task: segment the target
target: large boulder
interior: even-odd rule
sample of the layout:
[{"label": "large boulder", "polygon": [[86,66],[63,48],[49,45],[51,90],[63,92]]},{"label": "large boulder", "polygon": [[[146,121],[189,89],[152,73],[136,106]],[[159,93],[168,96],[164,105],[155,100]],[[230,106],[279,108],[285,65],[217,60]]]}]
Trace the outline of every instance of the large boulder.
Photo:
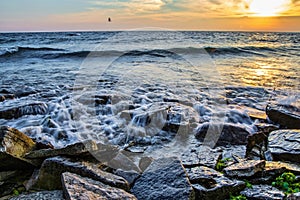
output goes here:
[{"label": "large boulder", "polygon": [[123,199],[126,200],[136,200],[136,197],[129,193],[121,189],[108,186],[98,181],[93,180],[89,178],[78,176],[80,175],[69,173],[70,172],[66,172],[62,174],[62,183],[65,196],[67,200],[87,199],[92,200],[104,199],[111,200]]},{"label": "large boulder", "polygon": [[296,162],[300,163],[300,130],[293,129],[295,130],[279,130],[271,132],[268,139],[268,148],[272,155],[274,160],[285,161],[289,161]]},{"label": "large boulder", "polygon": [[35,148],[35,142],[29,137],[16,129],[5,126],[1,126],[3,127],[0,127],[0,170],[6,170],[23,169],[34,168],[35,164],[32,162],[28,160],[23,158],[24,155],[29,152]]},{"label": "large boulder", "polygon": [[185,171],[179,159],[173,158],[162,158],[153,161],[148,168],[147,168],[139,179],[137,179],[132,189],[133,194],[139,199],[194,199],[194,192],[188,179]]},{"label": "large boulder", "polygon": [[260,199],[267,200],[283,200],[285,196],[285,194],[281,191],[276,188],[273,187],[268,185],[253,185],[252,188],[247,188],[243,191],[240,193],[250,199],[257,200],[262,200]]},{"label": "large boulder", "polygon": [[48,106],[45,103],[41,102],[34,102],[34,103],[15,105],[10,107],[0,108],[0,118],[3,119],[16,119],[21,117],[25,115],[42,115],[46,114],[48,110]]},{"label": "large boulder", "polygon": [[281,125],[282,126],[292,129],[300,129],[300,116],[294,113],[290,112],[286,109],[279,107],[269,107],[271,106],[267,107],[266,112],[270,120]]},{"label": "large boulder", "polygon": [[187,169],[187,171],[189,178],[190,182],[191,182],[195,192],[195,195],[196,199],[203,200],[211,200],[209,199],[222,200],[227,198],[231,195],[229,194],[237,193],[239,192],[245,188],[245,184],[244,182],[235,180],[231,180],[219,172],[216,171],[210,168],[203,166],[199,166],[201,167],[190,168],[192,169]]},{"label": "large boulder", "polygon": [[234,145],[243,145],[247,144],[247,139],[250,134],[250,133],[246,128],[242,126],[237,124],[227,123],[222,124],[208,123],[203,123],[197,130],[195,137],[209,146],[213,147],[216,145],[220,146],[224,146],[229,144]]},{"label": "large boulder", "polygon": [[100,169],[98,165],[92,163],[81,161],[75,161],[71,159],[62,157],[52,157],[54,158],[49,158],[44,161],[40,169],[37,173],[34,173],[31,179],[27,185],[27,189],[41,189],[50,190],[61,189],[61,184],[60,177],[62,173],[66,172],[70,172],[94,179],[108,185],[126,190],[129,190],[129,185],[127,181],[123,178],[113,174],[104,171]]},{"label": "large boulder", "polygon": [[237,163],[236,163],[225,168],[224,171],[226,175],[226,176],[233,177],[241,177],[239,178],[245,177],[249,177],[253,176],[258,172],[264,171],[263,170],[265,166],[265,161],[263,160],[244,160]]}]

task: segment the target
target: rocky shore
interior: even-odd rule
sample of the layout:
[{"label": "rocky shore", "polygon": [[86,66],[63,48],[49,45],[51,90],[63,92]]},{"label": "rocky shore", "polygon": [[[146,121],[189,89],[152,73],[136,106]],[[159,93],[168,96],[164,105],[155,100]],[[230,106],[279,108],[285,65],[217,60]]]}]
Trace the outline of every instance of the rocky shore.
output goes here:
[{"label": "rocky shore", "polygon": [[[91,140],[87,140],[60,148],[55,148],[49,143],[43,143],[35,141],[20,131],[11,127],[1,126],[0,132],[0,199],[95,199],[218,199],[300,199],[300,132],[299,128],[300,120],[299,116],[277,107],[268,107],[265,113],[249,115],[259,120],[258,131],[253,134],[242,128],[231,123],[223,124],[221,133],[213,147],[205,146],[203,141],[207,133],[209,124],[201,126],[195,133],[195,142],[194,147],[176,157],[169,157],[163,154],[158,160],[148,156],[142,156],[143,152],[131,150],[129,146],[125,148],[101,143]],[[293,185],[285,185],[287,188],[280,188],[278,181],[286,172],[295,175],[293,191],[287,189]],[[19,112],[14,109],[0,113],[9,117],[14,117]],[[36,112],[43,112],[43,109],[36,109]],[[163,128],[175,128],[171,125]],[[139,153],[138,160],[134,155]],[[211,129],[216,131],[217,125]]]}]

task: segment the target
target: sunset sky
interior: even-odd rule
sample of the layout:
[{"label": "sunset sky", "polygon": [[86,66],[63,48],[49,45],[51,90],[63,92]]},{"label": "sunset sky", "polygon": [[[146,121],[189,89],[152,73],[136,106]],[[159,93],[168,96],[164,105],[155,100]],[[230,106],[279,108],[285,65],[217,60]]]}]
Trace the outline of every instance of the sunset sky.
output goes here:
[{"label": "sunset sky", "polygon": [[[300,31],[300,0],[193,0],[1,0],[0,5],[0,31],[52,31],[75,30],[119,30],[138,29],[148,27],[156,27],[168,29],[183,30],[219,30],[272,31]],[[108,22],[108,17],[112,18],[112,22]]]}]

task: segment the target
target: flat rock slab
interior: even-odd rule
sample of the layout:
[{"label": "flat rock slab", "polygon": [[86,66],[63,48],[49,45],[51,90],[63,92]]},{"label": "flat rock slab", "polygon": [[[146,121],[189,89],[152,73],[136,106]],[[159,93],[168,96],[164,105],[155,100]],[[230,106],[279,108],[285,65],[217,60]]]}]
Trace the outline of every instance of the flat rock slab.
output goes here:
[{"label": "flat rock slab", "polygon": [[263,170],[265,166],[265,161],[263,160],[244,160],[240,162],[229,166],[224,169],[224,172],[227,176],[232,177],[250,177],[254,175],[258,172],[264,171]]},{"label": "flat rock slab", "polygon": [[68,173],[70,172],[66,172],[62,174],[62,181],[64,193],[67,200],[76,200],[80,199],[95,200],[101,199],[106,200],[117,200],[121,199],[128,200],[136,200],[135,196],[121,189],[111,187],[100,182],[92,179],[80,176],[76,174]]},{"label": "flat rock slab", "polygon": [[201,141],[205,143],[204,144],[213,148],[216,144],[218,146],[233,145],[243,145],[247,144],[247,139],[248,137],[251,133],[244,127],[240,125],[229,123],[219,124],[215,124],[205,123],[199,127],[195,135],[196,138]]},{"label": "flat rock slab", "polygon": [[25,157],[30,159],[45,158],[59,156],[77,156],[88,153],[92,151],[94,151],[98,150],[98,147],[96,142],[92,140],[86,140],[88,141],[84,141],[66,146],[66,147],[58,149],[42,149],[33,151],[27,154]]},{"label": "flat rock slab", "polygon": [[132,189],[133,194],[139,199],[147,200],[152,199],[194,199],[194,192],[190,183],[187,177],[187,175],[182,165],[181,161],[176,158],[162,158],[153,161],[150,165],[144,172],[140,178],[136,180],[134,187]]},{"label": "flat rock slab", "polygon": [[62,173],[66,172],[70,172],[94,179],[103,183],[114,187],[118,187],[129,191],[129,185],[127,181],[123,178],[118,176],[101,170],[96,164],[80,161],[74,161],[70,159],[62,157],[54,157],[45,160],[42,165],[38,173],[34,174],[31,179],[30,184],[31,185],[27,185],[27,188],[38,189],[45,189],[50,190],[61,189],[61,183],[60,178]]},{"label": "flat rock slab", "polygon": [[10,200],[64,200],[63,193],[61,190],[55,190],[53,191],[43,191],[34,193],[26,194],[22,194],[16,197],[10,198]]},{"label": "flat rock slab", "polygon": [[221,200],[225,199],[229,197],[231,193],[236,193],[244,189],[245,185],[243,181],[232,180],[226,177],[222,174],[210,168],[203,166],[199,166],[201,167],[190,168],[192,169],[187,169],[187,171],[189,178],[190,182],[191,182],[195,192],[195,195],[196,199],[202,200],[211,200],[209,199]]},{"label": "flat rock slab", "polygon": [[266,112],[270,120],[283,126],[292,129],[300,129],[300,116],[290,112],[288,110],[280,108],[281,107],[275,106],[277,107],[267,107],[267,108]]},{"label": "flat rock slab", "polygon": [[283,200],[285,196],[285,194],[281,191],[269,185],[253,185],[252,188],[247,188],[240,193],[250,199],[257,200],[262,200],[260,199],[267,200]]},{"label": "flat rock slab", "polygon": [[206,166],[214,169],[218,161],[222,156],[222,150],[220,149],[211,149],[210,147],[204,146],[200,146],[202,147],[191,149],[183,153],[182,154],[180,158],[184,166],[184,167],[189,168],[199,166]]},{"label": "flat rock slab", "polygon": [[0,150],[0,171],[16,170],[33,169],[36,167],[35,163],[34,163],[29,160],[19,157],[14,156],[5,152],[1,152]]},{"label": "flat rock slab", "polygon": [[294,130],[279,130],[271,132],[268,139],[268,148],[272,155],[274,159],[274,160],[285,161],[289,161],[296,162],[300,163],[300,130],[292,129]]}]

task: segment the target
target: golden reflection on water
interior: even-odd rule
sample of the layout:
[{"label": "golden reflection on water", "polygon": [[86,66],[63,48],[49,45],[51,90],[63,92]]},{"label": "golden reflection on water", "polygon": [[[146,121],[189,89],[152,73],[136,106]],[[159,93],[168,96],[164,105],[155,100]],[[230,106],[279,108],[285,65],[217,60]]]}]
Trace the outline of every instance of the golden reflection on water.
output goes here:
[{"label": "golden reflection on water", "polygon": [[[272,58],[267,60],[255,61],[251,61],[241,63],[235,66],[227,67],[223,68],[219,68],[223,76],[225,76],[228,82],[234,85],[236,84],[242,86],[248,86],[267,87],[274,88],[283,87],[287,88],[288,87],[294,87],[298,79],[297,75],[290,71],[288,65],[284,61],[278,62],[278,60],[274,61]],[[294,79],[296,81],[290,81]]]}]

